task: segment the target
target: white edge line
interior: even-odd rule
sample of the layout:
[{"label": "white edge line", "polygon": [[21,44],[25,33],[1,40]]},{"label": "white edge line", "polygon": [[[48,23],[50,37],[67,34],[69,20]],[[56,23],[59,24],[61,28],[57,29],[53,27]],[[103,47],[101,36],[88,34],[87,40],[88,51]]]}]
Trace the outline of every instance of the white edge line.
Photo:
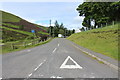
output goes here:
[{"label": "white edge line", "polygon": [[58,46],[59,48],[59,43]]}]

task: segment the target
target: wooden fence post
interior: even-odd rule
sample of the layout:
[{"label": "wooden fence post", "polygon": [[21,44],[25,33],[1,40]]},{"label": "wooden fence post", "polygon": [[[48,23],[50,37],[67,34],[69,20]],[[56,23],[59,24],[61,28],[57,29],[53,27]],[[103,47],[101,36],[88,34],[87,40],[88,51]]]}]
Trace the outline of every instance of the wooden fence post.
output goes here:
[{"label": "wooden fence post", "polygon": [[31,40],[32,45],[33,45],[33,41]]},{"label": "wooden fence post", "polygon": [[12,42],[11,45],[12,50],[14,50],[14,44]]},{"label": "wooden fence post", "polygon": [[26,42],[23,42],[24,47],[26,47]]}]

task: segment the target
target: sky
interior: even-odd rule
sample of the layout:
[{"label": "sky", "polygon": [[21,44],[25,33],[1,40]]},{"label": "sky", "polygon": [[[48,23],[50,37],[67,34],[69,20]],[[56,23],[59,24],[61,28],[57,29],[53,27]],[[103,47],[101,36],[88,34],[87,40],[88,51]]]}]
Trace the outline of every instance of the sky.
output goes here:
[{"label": "sky", "polygon": [[59,24],[63,23],[66,28],[71,29],[78,29],[82,27],[82,21],[84,17],[80,17],[78,11],[76,11],[76,8],[81,4],[83,3],[81,2],[2,2],[2,5],[1,10],[14,14],[30,22],[45,26],[48,27],[51,19],[53,27],[56,20],[60,23]]}]

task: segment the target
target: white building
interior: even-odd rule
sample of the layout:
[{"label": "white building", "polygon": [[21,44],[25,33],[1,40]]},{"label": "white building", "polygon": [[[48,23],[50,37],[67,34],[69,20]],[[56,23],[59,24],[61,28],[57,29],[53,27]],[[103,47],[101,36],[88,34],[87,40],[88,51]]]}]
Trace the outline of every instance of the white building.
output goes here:
[{"label": "white building", "polygon": [[75,33],[78,33],[82,31],[78,29],[75,29]]},{"label": "white building", "polygon": [[62,34],[58,34],[58,37],[62,37],[63,35]]}]

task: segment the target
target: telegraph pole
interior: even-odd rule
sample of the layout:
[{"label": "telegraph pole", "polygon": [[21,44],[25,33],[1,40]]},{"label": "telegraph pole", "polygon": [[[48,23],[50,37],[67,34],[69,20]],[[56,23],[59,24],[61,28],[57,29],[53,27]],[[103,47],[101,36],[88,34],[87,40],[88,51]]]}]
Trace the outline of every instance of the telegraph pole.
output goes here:
[{"label": "telegraph pole", "polygon": [[51,19],[50,21],[50,31],[49,32],[51,38]]},{"label": "telegraph pole", "polygon": [[50,27],[51,25],[51,19],[50,21]]},{"label": "telegraph pole", "polygon": [[53,38],[54,36],[54,25],[53,27]]}]

